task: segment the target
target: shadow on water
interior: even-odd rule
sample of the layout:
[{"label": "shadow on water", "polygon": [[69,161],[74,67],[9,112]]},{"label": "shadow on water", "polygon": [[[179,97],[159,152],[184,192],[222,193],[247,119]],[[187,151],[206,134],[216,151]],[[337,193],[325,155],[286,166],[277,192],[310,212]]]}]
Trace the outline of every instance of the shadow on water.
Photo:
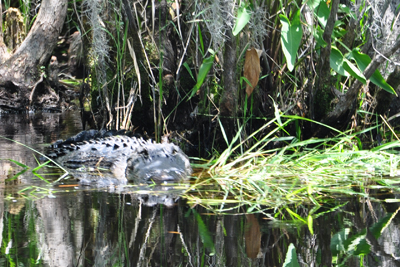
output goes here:
[{"label": "shadow on water", "polygon": [[[377,190],[367,198],[360,197],[337,199],[318,209],[318,216],[303,220],[293,217],[283,209],[277,210],[268,210],[263,214],[245,214],[241,208],[230,214],[213,214],[199,206],[190,207],[178,195],[188,187],[184,185],[172,188],[165,186],[156,187],[132,185],[121,188],[97,188],[81,186],[74,179],[54,184],[48,184],[29,170],[15,177],[23,169],[7,159],[12,159],[31,167],[38,166],[32,150],[1,138],[0,143],[1,162],[0,169],[0,266],[399,266],[400,218],[397,214],[400,207],[397,202],[389,203],[376,201],[380,199],[395,199],[400,197],[389,192]],[[81,131],[77,114],[41,114],[33,116],[10,115],[0,117],[0,134],[43,151],[47,144]],[[303,218],[316,210],[314,206],[299,205],[293,211]],[[54,181],[60,176],[41,173],[47,180]]]}]

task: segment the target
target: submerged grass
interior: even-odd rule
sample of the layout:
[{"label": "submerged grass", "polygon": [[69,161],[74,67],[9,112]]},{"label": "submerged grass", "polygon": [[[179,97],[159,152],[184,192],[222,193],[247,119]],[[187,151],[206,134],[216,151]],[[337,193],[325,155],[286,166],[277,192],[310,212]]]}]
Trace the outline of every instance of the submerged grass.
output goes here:
[{"label": "submerged grass", "polygon": [[[223,212],[241,207],[246,207],[245,212],[257,212],[267,209],[278,209],[292,205],[312,204],[318,206],[325,204],[338,197],[344,197],[358,195],[370,198],[369,189],[383,189],[398,190],[394,185],[400,184],[399,164],[400,160],[400,142],[396,141],[387,143],[369,150],[364,150],[358,137],[360,133],[348,134],[335,130],[338,134],[336,138],[313,139],[302,141],[290,136],[280,137],[286,125],[301,118],[294,116],[282,116],[271,121],[244,140],[238,142],[239,134],[222,154],[218,160],[211,165],[209,170],[205,172],[204,178],[198,178],[185,195],[189,203],[202,205],[216,212]],[[242,153],[243,147],[259,133],[267,127],[271,128],[275,124],[275,128]],[[271,144],[279,142],[279,148],[271,148]],[[372,130],[368,129],[363,132]]]}]

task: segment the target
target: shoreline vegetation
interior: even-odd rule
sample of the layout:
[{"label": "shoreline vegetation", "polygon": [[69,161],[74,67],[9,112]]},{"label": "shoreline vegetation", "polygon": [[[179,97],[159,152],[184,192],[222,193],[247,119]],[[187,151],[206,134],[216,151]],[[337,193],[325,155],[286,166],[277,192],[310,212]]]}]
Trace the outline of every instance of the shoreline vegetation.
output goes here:
[{"label": "shoreline vegetation", "polygon": [[[184,195],[190,205],[201,205],[214,212],[221,213],[240,210],[246,213],[251,212],[262,212],[271,209],[275,210],[291,206],[310,205],[317,207],[333,202],[337,198],[343,198],[357,196],[367,197],[374,201],[397,202],[396,198],[380,200],[370,195],[369,190],[377,190],[391,192],[395,192],[399,190],[396,185],[400,184],[400,172],[398,167],[400,160],[400,143],[389,124],[385,125],[390,129],[388,133],[394,140],[373,147],[369,149],[363,149],[359,136],[369,133],[382,125],[375,126],[361,132],[351,133],[337,131],[336,137],[304,140],[300,140],[292,136],[285,136],[277,137],[277,133],[294,120],[303,119],[296,116],[290,116],[282,115],[272,120],[259,129],[275,126],[275,128],[249,148],[244,150],[246,142],[254,138],[258,131],[239,142],[239,133],[226,150],[216,159],[198,167],[204,167],[203,171],[198,173],[198,177]],[[277,148],[269,148],[271,143],[285,144]]]}]

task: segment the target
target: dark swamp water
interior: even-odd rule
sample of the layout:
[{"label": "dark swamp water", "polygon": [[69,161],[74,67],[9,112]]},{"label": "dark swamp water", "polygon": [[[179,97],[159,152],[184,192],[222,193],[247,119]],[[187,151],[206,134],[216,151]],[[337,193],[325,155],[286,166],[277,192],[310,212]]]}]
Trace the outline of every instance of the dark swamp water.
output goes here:
[{"label": "dark swamp water", "polygon": [[[40,178],[33,170],[38,164],[34,158],[39,156],[25,147],[4,139],[0,139],[0,239],[0,266],[400,266],[400,230],[399,203],[378,202],[368,197],[357,196],[352,199],[339,199],[330,206],[317,209],[305,205],[297,207],[296,212],[305,219],[310,212],[314,214],[311,227],[300,220],[292,219],[282,210],[266,210],[264,214],[244,214],[240,207],[235,214],[216,215],[197,205],[189,205],[178,195],[187,185],[173,189],[166,187],[141,187],[132,185],[122,188],[97,188],[82,186],[73,179],[57,180],[60,176],[55,169],[43,168],[39,170]],[[0,115],[0,135],[20,142],[40,151],[44,151],[46,146],[60,138],[64,139],[80,131],[81,127],[77,114],[71,113],[60,114]],[[397,199],[397,195],[385,191],[384,198]],[[25,164],[32,168],[26,170],[8,159]]]}]

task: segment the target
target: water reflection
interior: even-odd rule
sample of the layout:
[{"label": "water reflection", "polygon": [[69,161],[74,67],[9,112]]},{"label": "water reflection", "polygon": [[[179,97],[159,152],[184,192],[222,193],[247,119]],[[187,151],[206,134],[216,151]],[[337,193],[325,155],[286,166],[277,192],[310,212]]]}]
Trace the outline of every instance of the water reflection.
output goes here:
[{"label": "water reflection", "polygon": [[[292,223],[275,227],[262,215],[214,215],[201,208],[192,209],[179,200],[170,208],[160,205],[148,207],[145,198],[138,198],[136,194],[111,194],[107,192],[85,191],[78,191],[53,198],[45,198],[35,201],[29,200],[5,203],[5,212],[2,217],[3,235],[0,262],[28,265],[30,263],[47,266],[282,266],[290,243],[295,245],[298,262],[303,266],[330,266],[345,262],[347,266],[365,266],[400,266],[395,256],[398,252],[398,224],[393,222],[380,239],[374,238],[373,231],[367,227],[367,220],[373,220],[369,212],[362,219],[360,211],[352,210],[354,205],[359,207],[359,202],[355,199],[350,202],[347,209],[331,213],[316,220],[313,236],[306,227],[295,227]],[[355,257],[360,251],[369,252],[363,257]],[[332,247],[333,244],[342,244],[344,247]],[[342,238],[341,242],[337,242],[338,237]]]},{"label": "water reflection", "polygon": [[[31,150],[0,138],[0,152],[3,159],[0,163],[0,266],[241,266],[283,266],[288,253],[302,266],[399,266],[400,248],[399,203],[378,202],[378,198],[393,199],[399,197],[391,192],[372,191],[373,198],[363,198],[359,196],[349,199],[338,198],[318,209],[313,206],[299,205],[290,208],[304,220],[293,217],[287,210],[265,210],[265,214],[245,214],[243,208],[237,209],[234,214],[216,215],[199,206],[189,206],[179,197],[181,190],[186,190],[187,186],[175,187],[162,186],[154,187],[133,185],[119,188],[103,188],[85,187],[71,179],[49,184],[34,175],[31,168],[15,179],[11,178],[23,168],[6,159],[14,159],[30,167],[38,166]],[[0,117],[0,134],[29,145],[40,151],[44,149],[44,144],[72,135],[81,130],[76,115],[41,114],[36,117],[22,116]],[[54,174],[44,176],[53,182],[60,176]]]}]

